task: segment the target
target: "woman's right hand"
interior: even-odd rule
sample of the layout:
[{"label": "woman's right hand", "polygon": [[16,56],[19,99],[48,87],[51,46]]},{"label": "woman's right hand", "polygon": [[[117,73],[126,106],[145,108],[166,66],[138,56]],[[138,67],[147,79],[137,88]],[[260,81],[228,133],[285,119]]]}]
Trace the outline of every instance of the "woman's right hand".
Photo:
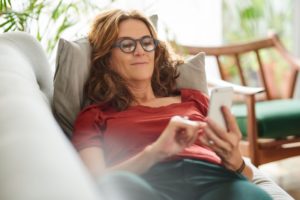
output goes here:
[{"label": "woman's right hand", "polygon": [[172,117],[167,126],[162,133],[158,139],[149,147],[152,153],[156,154],[159,161],[163,160],[173,155],[175,155],[182,151],[185,148],[193,144],[198,137],[198,135],[206,124],[207,123],[193,121],[186,119],[188,118],[177,116]]}]

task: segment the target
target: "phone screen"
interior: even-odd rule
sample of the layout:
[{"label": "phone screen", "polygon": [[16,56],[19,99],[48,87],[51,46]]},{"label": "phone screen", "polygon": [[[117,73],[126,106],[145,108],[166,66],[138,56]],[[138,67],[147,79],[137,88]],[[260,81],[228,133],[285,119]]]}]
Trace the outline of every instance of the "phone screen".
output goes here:
[{"label": "phone screen", "polygon": [[229,108],[230,108],[232,104],[233,88],[231,87],[221,87],[217,88],[213,88],[211,91],[210,100],[210,104],[209,108],[208,117],[209,117],[222,127],[222,128],[227,129],[225,120],[223,116],[223,114],[221,110],[221,106],[225,106]]}]

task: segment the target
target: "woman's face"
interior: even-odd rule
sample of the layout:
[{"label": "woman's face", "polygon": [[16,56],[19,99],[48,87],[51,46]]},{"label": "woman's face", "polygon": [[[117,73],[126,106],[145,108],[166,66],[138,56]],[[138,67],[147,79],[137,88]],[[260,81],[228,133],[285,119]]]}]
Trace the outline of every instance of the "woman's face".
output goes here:
[{"label": "woman's face", "polygon": [[[153,73],[154,67],[154,60],[155,50],[148,52],[143,49],[140,42],[136,41],[136,47],[134,51],[130,53],[125,53],[118,47],[113,48],[110,63],[111,67],[123,78],[127,81],[132,84],[137,84],[147,82],[151,82],[151,78]],[[146,36],[152,37],[151,36],[150,32],[147,27],[142,21],[134,19],[129,19],[120,23],[119,28],[119,33],[117,41],[121,41],[124,37],[133,39],[135,40],[140,39]],[[132,47],[132,43],[129,39],[129,43],[124,42],[122,46],[130,50],[130,44]],[[146,45],[151,44],[146,41],[143,40]]]}]

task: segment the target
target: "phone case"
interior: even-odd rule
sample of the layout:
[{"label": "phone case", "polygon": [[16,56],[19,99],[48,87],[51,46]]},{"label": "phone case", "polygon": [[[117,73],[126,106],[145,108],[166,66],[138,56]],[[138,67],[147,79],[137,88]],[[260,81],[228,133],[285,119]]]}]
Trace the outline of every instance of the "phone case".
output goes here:
[{"label": "phone case", "polygon": [[229,108],[230,108],[232,104],[233,88],[231,87],[218,87],[220,88],[215,88],[211,90],[210,103],[208,115],[208,117],[215,121],[218,124],[223,128],[226,129],[226,123],[221,110],[221,106],[225,106]]}]

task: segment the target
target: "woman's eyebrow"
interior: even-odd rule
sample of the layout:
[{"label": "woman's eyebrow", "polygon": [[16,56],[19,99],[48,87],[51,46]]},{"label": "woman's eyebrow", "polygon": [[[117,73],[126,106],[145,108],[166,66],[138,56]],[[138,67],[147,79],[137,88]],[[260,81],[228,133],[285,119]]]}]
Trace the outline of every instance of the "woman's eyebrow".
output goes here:
[{"label": "woman's eyebrow", "polygon": [[117,40],[128,39],[133,39],[134,40],[144,38],[142,37],[148,36],[153,37],[149,34],[145,35],[144,35],[139,38],[136,38],[136,39],[128,36],[118,37]]}]

